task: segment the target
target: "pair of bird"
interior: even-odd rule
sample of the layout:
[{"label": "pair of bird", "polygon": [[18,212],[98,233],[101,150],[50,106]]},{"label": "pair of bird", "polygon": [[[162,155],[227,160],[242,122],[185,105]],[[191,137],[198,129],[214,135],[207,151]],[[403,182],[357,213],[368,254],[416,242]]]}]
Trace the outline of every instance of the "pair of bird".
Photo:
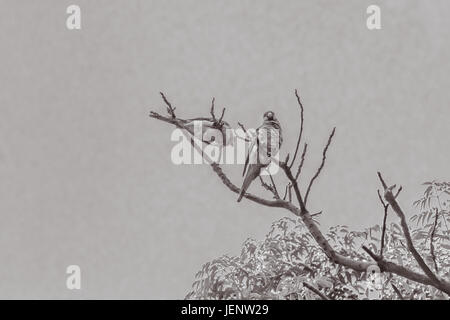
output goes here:
[{"label": "pair of bird", "polygon": [[274,112],[270,111],[266,111],[263,116],[264,121],[262,125],[256,129],[256,135],[251,144],[245,162],[243,173],[245,176],[237,201],[241,201],[251,183],[260,175],[262,169],[268,167],[272,160],[272,157],[276,155],[281,147],[283,140],[281,127],[279,122],[276,118]]},{"label": "pair of bird", "polygon": [[[283,141],[280,123],[275,117],[275,113],[271,111],[266,111],[263,116],[263,124],[256,129],[256,134],[249,147],[244,166],[243,175],[244,179],[237,202],[241,201],[250,185],[260,174],[262,170],[270,165],[273,156],[277,154]],[[202,141],[208,144],[216,142],[217,130],[220,129],[219,138],[222,138],[219,144],[224,146],[232,143],[232,138],[230,135],[229,124],[225,121],[218,127],[217,123],[206,118],[198,118],[194,119],[186,120],[185,127],[188,128],[191,132],[195,132],[195,123],[201,123],[201,136]]]}]

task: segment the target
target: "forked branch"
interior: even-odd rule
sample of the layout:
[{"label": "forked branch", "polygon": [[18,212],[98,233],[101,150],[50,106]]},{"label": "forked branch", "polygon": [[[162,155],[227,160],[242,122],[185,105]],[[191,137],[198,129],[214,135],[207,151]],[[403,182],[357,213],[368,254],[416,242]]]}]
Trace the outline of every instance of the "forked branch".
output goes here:
[{"label": "forked branch", "polygon": [[378,176],[385,190],[384,197],[399,218],[401,227],[406,240],[408,250],[410,251],[419,266],[435,287],[449,294],[450,294],[450,283],[442,279],[439,279],[428,266],[422,257],[416,249],[413,243],[409,228],[407,224],[406,217],[403,211],[397,201],[396,198],[399,192],[398,190],[395,196],[393,193],[394,185],[388,188],[386,183],[382,177],[380,172],[378,172]]},{"label": "forked branch", "polygon": [[317,179],[321,172],[325,164],[327,152],[330,145],[334,136],[336,127],[334,127],[323,150],[322,155],[322,160],[320,165],[315,174],[310,181],[305,195],[305,199],[304,201],[306,205],[307,201],[307,200],[312,186],[315,180]]},{"label": "forked branch", "polygon": [[[324,166],[327,152],[335,132],[335,127],[329,136],[328,141],[323,151],[322,162],[310,182],[304,200],[301,194],[297,180],[299,173],[294,176],[291,171],[292,161],[288,166],[289,158],[289,153],[284,162],[279,163],[289,181],[283,199],[268,200],[249,193],[244,194],[247,199],[264,206],[282,208],[301,218],[306,227],[317,243],[331,261],[335,263],[359,272],[365,272],[368,267],[373,263],[353,259],[336,252],[319,229],[306,207],[306,202],[315,179],[319,176]],[[414,281],[427,285],[431,285],[449,294],[450,294],[450,284],[437,278],[426,265],[423,260],[414,248],[404,214],[395,199],[399,191],[395,195],[392,193],[393,187],[388,188],[379,173],[380,180],[385,190],[384,198],[401,219],[403,229],[408,242],[408,247],[411,251],[426,275],[421,274],[389,261],[384,260],[382,256],[377,255],[368,249],[364,249],[375,261],[383,272],[390,272]],[[175,117],[175,109],[161,92],[161,95],[167,107],[168,116],[163,116],[155,112],[150,112],[150,117],[162,121],[169,123],[188,132],[191,136],[190,141],[194,148],[199,149],[192,139],[193,133],[185,127],[186,120]],[[237,194],[241,191],[235,184],[234,185],[223,171],[220,165],[210,159],[205,159],[222,182],[229,190]],[[298,207],[292,204],[290,194],[292,188],[300,206]],[[305,144],[301,162],[299,166],[299,172],[302,166],[307,148]],[[301,129],[303,125],[303,108],[296,91],[296,94],[302,110]],[[219,121],[213,116],[214,121],[222,122],[225,110],[223,110]],[[211,109],[211,115],[214,115],[214,100]],[[206,153],[201,153],[203,157],[207,157]],[[271,183],[275,186],[275,182],[271,178]],[[302,134],[302,128],[299,137],[299,142]],[[289,196],[289,201],[284,200]],[[294,161],[297,154],[294,154]]]}]

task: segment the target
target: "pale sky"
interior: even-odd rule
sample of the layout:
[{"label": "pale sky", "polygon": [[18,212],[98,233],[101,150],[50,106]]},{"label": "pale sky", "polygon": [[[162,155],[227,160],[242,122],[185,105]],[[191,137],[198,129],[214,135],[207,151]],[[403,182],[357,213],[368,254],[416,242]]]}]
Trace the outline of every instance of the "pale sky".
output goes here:
[{"label": "pale sky", "polygon": [[[272,109],[277,115],[285,132],[282,154],[294,149],[299,123],[294,88],[299,89],[305,108],[305,135],[310,147],[302,182],[304,186],[319,164],[321,151],[333,125],[337,129],[325,169],[312,190],[308,207],[313,212],[322,210],[321,229],[341,223],[358,229],[382,222],[382,211],[375,192],[380,186],[375,173],[380,169],[388,182],[404,186],[400,202],[409,215],[414,211],[411,204],[422,192],[421,182],[434,179],[448,180],[449,141],[450,5],[448,1],[405,0],[385,1],[340,0],[304,1],[234,0],[112,1],[29,1],[2,1],[0,5],[0,86],[0,261],[0,298],[132,298],[145,299],[184,298],[202,264],[223,254],[238,254],[242,243],[249,237],[260,239],[268,232],[271,222],[290,214],[280,209],[265,208],[244,199],[240,204],[206,165],[173,165],[170,159],[172,126],[149,118],[149,110],[166,111],[158,92],[164,91],[182,117],[207,116],[211,99],[215,95],[217,108],[227,106],[225,119],[236,128],[238,120],[251,128],[260,125],[263,112]],[[78,264],[82,271],[82,290],[70,292],[65,285],[67,265]],[[75,3],[81,7],[82,30],[66,30],[66,6]],[[366,26],[366,6],[377,3],[381,9],[382,30],[369,31]],[[242,165],[224,167],[234,182],[240,186]],[[256,183],[249,190],[269,196]]]}]

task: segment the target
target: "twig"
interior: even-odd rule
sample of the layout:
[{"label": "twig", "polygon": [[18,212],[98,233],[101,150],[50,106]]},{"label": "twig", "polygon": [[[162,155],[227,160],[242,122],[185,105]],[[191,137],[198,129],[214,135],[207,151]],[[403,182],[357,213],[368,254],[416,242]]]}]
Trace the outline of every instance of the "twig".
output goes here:
[{"label": "twig", "polygon": [[211,104],[210,113],[212,117],[213,121],[216,126],[222,126],[222,122],[226,108],[223,108],[221,115],[218,121],[215,115],[215,97],[213,97],[212,100]]},{"label": "twig", "polygon": [[385,204],[384,200],[383,200],[379,190],[377,190],[377,192],[380,202],[381,202],[384,209],[384,213],[382,229],[381,242],[380,253],[380,257],[382,257],[385,244],[385,240],[386,226],[388,211],[389,204]]},{"label": "twig", "polygon": [[304,109],[299,96],[298,93],[297,89],[295,89],[295,93],[297,100],[298,103],[300,107],[301,113],[301,117],[300,121],[301,121],[300,125],[300,129],[298,138],[294,155],[290,165],[289,164],[289,168],[290,170],[295,161],[299,147],[301,140],[303,131],[304,119],[303,113],[304,115]]},{"label": "twig", "polygon": [[335,133],[335,129],[337,129],[334,127],[329,137],[326,145],[323,151],[322,156],[322,161],[317,171],[310,181],[310,182],[307,189],[304,202],[306,204],[312,186],[314,181],[319,175],[324,166],[326,159],[326,154],[329,147],[331,143],[333,137]]},{"label": "twig", "polygon": [[247,142],[249,142],[251,137],[250,136],[248,132],[242,123],[238,122],[238,126],[242,129],[245,135],[245,138],[238,137],[240,138]]},{"label": "twig", "polygon": [[275,199],[280,199],[278,192],[274,186],[273,182],[272,185],[268,185],[263,179],[260,175],[259,177],[262,187],[269,191],[273,194]]},{"label": "twig", "polygon": [[223,118],[225,113],[226,108],[225,107],[222,109],[222,113],[218,121],[218,124],[221,125],[222,123]]},{"label": "twig", "polygon": [[306,282],[303,282],[303,285],[310,290],[320,297],[323,300],[332,300],[327,296],[311,285]]},{"label": "twig", "polygon": [[391,285],[394,290],[398,296],[400,300],[404,300],[404,297],[403,296],[399,290],[395,285],[391,283]]},{"label": "twig", "polygon": [[434,248],[434,238],[438,221],[438,219],[439,213],[437,207],[436,209],[435,220],[434,222],[430,240],[430,253],[434,263],[434,265],[436,272],[439,272],[436,258]]},{"label": "twig", "polygon": [[305,157],[308,145],[306,142],[304,145],[303,151],[301,156],[301,160],[295,176],[295,180],[298,180],[299,177],[305,160]]},{"label": "twig", "polygon": [[[387,219],[389,204],[390,203],[385,203],[381,195],[379,190],[377,190],[378,197],[384,209],[384,213],[382,230],[381,241],[380,256],[382,257],[385,244],[385,243],[386,223]],[[395,198],[397,198],[402,189],[401,185],[395,196]]]},{"label": "twig", "polygon": [[298,184],[293,176],[291,171],[287,164],[289,159],[289,154],[288,154],[285,161],[279,163],[279,166],[283,169],[293,188],[297,199],[302,213],[307,212],[306,208],[305,203],[301,195]]},{"label": "twig", "polygon": [[212,100],[211,104],[210,113],[214,122],[217,122],[215,115],[215,97],[213,97]]},{"label": "twig", "polygon": [[323,213],[322,212],[321,210],[320,212],[319,212],[312,214],[311,213],[311,217],[317,216]]},{"label": "twig", "polygon": [[445,282],[438,279],[436,275],[432,272],[414,246],[410,232],[407,223],[406,218],[404,213],[397,202],[392,190],[395,185],[388,188],[382,177],[380,172],[378,172],[378,175],[382,184],[385,189],[384,197],[391,207],[396,213],[400,219],[400,223],[406,240],[408,250],[409,250],[419,265],[426,275],[435,285],[435,286],[444,291],[448,294],[450,293],[450,283]]},{"label": "twig", "polygon": [[177,108],[172,107],[171,103],[168,101],[164,94],[165,93],[160,92],[160,94],[163,100],[167,106],[167,110],[169,114],[170,114],[172,118],[176,118],[175,113],[175,109]]},{"label": "twig", "polygon": [[387,188],[387,186],[383,178],[382,177],[380,172],[377,172],[377,174],[384,189],[386,190]]},{"label": "twig", "polygon": [[363,245],[362,248],[365,252],[366,251],[369,255],[375,262],[379,262],[381,259],[381,257],[377,255],[373,252],[367,247]]},{"label": "twig", "polygon": [[289,183],[288,183],[285,188],[284,197],[283,195],[283,200],[287,200],[286,199],[288,192]]},{"label": "twig", "polygon": [[271,182],[272,186],[274,190],[276,198],[278,199],[280,198],[275,182],[271,174],[270,173],[269,171],[269,175]]}]

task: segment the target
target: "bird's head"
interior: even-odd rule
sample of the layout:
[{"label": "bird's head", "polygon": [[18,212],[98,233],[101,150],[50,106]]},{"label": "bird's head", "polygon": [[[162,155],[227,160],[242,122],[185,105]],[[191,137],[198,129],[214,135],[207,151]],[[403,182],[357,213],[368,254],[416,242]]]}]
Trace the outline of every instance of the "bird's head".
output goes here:
[{"label": "bird's head", "polygon": [[277,120],[275,116],[274,112],[270,111],[266,111],[268,112],[265,112],[263,117],[264,121],[272,121]]}]

